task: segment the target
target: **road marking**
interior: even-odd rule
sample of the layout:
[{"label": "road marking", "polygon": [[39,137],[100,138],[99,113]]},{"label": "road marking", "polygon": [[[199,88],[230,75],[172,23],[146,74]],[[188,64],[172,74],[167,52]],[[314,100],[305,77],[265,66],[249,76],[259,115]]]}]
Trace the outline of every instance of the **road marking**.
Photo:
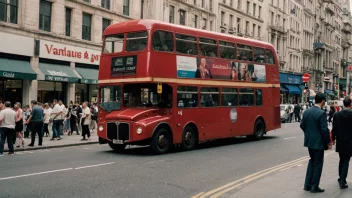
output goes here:
[{"label": "road marking", "polygon": [[67,168],[65,169],[61,169],[50,171],[40,172],[36,173],[28,174],[21,175],[8,177],[2,178],[0,178],[0,181],[3,180],[15,179],[16,178],[26,177],[45,174],[51,173],[58,172],[66,171],[74,169],[72,168]]},{"label": "road marking", "polygon": [[284,140],[293,139],[297,138],[295,137],[287,137],[289,138],[284,138]]},{"label": "road marking", "polygon": [[258,172],[247,176],[243,178],[237,180],[233,182],[227,184],[223,186],[219,187],[204,194],[199,197],[201,198],[205,198],[205,197],[220,191],[238,183],[244,180],[251,178],[255,176],[271,170],[277,168],[281,167],[284,168],[289,165],[296,163],[300,163],[302,161],[307,160],[310,158],[307,156],[292,161],[270,168]]},{"label": "road marking", "polygon": [[190,198],[196,198],[202,195],[203,194],[205,193],[203,192],[198,193],[200,194],[195,195],[192,197]]},{"label": "road marking", "polygon": [[[216,198],[222,195],[227,192],[237,188],[247,183],[265,176],[273,172],[276,172],[281,170],[291,168],[300,165],[304,162],[308,161],[310,159],[308,156],[301,158],[279,165],[253,174],[243,178],[230,183],[208,192],[197,197],[200,198],[204,198],[208,196],[213,195],[209,198]],[[328,151],[328,152],[324,154],[324,157],[333,153],[332,151]],[[196,196],[192,197],[196,198]]]},{"label": "road marking", "polygon": [[88,168],[101,166],[113,164],[115,162],[108,162],[110,163],[96,164],[97,165],[84,166],[75,168],[75,170],[83,169]]}]

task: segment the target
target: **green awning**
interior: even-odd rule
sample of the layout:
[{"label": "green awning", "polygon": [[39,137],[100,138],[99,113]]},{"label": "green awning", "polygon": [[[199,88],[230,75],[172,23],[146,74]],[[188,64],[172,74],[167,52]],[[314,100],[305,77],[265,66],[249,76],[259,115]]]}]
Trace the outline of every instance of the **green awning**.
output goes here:
[{"label": "green awning", "polygon": [[17,60],[2,58],[0,58],[0,77],[16,79],[31,80],[32,80],[36,79],[37,75],[33,70],[31,67],[30,63],[27,61]]},{"label": "green awning", "polygon": [[45,76],[45,80],[50,81],[69,82],[73,83],[79,81],[79,79],[74,73],[69,66],[65,66],[53,64],[43,63],[39,63],[39,67],[42,72],[43,72]]},{"label": "green awning", "polygon": [[339,82],[339,84],[342,85],[346,85],[347,84],[347,80],[345,79],[341,79],[340,77]]},{"label": "green awning", "polygon": [[77,67],[76,66],[75,70],[79,73],[82,78],[80,80],[81,83],[88,84],[97,84],[98,82],[98,69],[81,68]]}]

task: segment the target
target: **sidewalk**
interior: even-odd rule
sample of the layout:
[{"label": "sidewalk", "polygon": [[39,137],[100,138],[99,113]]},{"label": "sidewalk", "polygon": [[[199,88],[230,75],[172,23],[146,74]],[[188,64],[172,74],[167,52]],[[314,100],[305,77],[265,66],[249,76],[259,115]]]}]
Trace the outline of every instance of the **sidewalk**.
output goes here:
[{"label": "sidewalk", "polygon": [[340,190],[337,180],[338,178],[338,168],[339,158],[337,153],[333,152],[325,157],[323,172],[321,179],[320,187],[326,190],[324,193],[318,193],[314,194],[303,190],[306,171],[308,161],[289,169],[284,170],[271,174],[242,187],[232,194],[225,194],[221,197],[238,198],[307,198],[315,197],[324,198],[352,198],[352,167],[350,164],[350,172],[348,178],[347,177],[349,187],[348,189]]},{"label": "sidewalk", "polygon": [[[81,135],[77,135],[74,133],[71,137],[66,134],[62,136],[60,136],[64,139],[57,141],[59,140],[50,141],[51,137],[43,137],[43,142],[42,146],[38,146],[38,136],[36,137],[34,146],[29,148],[28,144],[30,144],[31,139],[29,138],[25,138],[25,145],[18,148],[14,145],[15,152],[20,151],[36,150],[41,149],[54,148],[63,147],[76,146],[81,145],[94,144],[98,143],[98,135],[97,137],[95,130],[91,135],[90,140],[88,141],[81,141],[82,137]],[[9,151],[8,150],[8,146],[6,142],[5,144],[5,148],[4,153]],[[18,141],[18,139],[15,140]]]}]

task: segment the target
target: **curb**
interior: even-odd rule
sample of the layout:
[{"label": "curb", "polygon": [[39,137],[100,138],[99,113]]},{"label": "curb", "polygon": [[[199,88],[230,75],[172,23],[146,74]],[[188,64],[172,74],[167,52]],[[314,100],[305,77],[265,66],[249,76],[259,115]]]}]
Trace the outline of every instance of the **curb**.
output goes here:
[{"label": "curb", "polygon": [[[45,146],[35,147],[18,148],[14,147],[15,152],[21,151],[38,150],[51,148],[55,148],[70,147],[84,145],[97,144],[100,142],[98,141],[89,141],[91,142],[86,142],[70,144],[56,145]],[[4,152],[8,152],[8,149],[7,149],[5,150],[4,151]]]}]

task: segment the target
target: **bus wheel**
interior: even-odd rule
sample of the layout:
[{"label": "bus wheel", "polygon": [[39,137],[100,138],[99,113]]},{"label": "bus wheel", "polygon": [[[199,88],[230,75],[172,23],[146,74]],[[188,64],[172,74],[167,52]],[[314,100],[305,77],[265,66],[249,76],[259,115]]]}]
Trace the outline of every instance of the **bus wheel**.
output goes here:
[{"label": "bus wheel", "polygon": [[107,143],[109,144],[110,148],[114,150],[116,152],[120,152],[124,150],[126,146],[125,144],[114,144],[111,142]]},{"label": "bus wheel", "polygon": [[154,133],[152,138],[151,145],[152,150],[157,154],[163,154],[167,152],[170,148],[172,143],[171,136],[170,132],[166,129],[164,128],[160,128]]},{"label": "bus wheel", "polygon": [[184,130],[182,136],[182,148],[187,151],[190,150],[194,149],[194,148],[196,144],[197,139],[196,134],[193,128],[189,126],[186,126]]},{"label": "bus wheel", "polygon": [[254,125],[254,134],[250,136],[250,139],[257,140],[258,140],[262,139],[265,132],[265,126],[262,119],[257,119]]}]

